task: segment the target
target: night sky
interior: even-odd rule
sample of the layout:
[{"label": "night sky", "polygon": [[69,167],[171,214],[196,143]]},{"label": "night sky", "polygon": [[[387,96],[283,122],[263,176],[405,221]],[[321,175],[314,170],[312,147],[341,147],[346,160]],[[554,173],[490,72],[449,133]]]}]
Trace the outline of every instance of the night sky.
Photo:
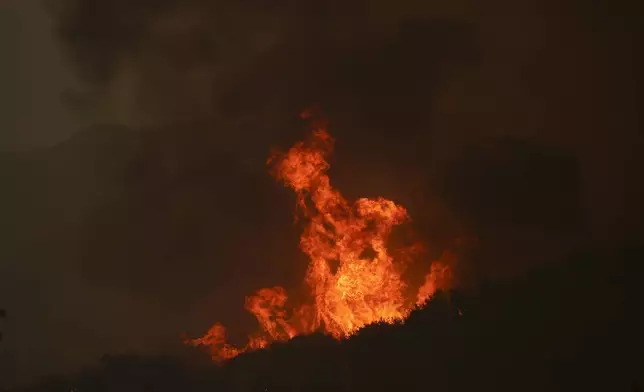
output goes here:
[{"label": "night sky", "polygon": [[491,278],[512,276],[541,263],[554,262],[579,244],[607,245],[642,233],[642,41],[642,1],[630,0],[557,1],[553,0],[322,1],[100,0],[1,0],[0,5],[0,40],[3,50],[0,72],[0,169],[1,177],[0,307],[7,310],[0,347],[0,378],[10,384],[28,382],[43,374],[75,370],[108,352],[156,353],[176,350],[182,331],[196,337],[219,320],[245,334],[253,328],[253,318],[243,311],[244,296],[259,288],[279,284],[289,288],[299,287],[307,262],[298,250],[298,228],[293,225],[294,196],[269,176],[264,162],[272,147],[287,148],[309,132],[298,113],[314,104],[324,111],[337,142],[332,161],[331,180],[348,198],[384,196],[408,207],[417,232],[436,254],[459,238],[478,237],[478,256],[457,279],[466,285],[469,272]]}]

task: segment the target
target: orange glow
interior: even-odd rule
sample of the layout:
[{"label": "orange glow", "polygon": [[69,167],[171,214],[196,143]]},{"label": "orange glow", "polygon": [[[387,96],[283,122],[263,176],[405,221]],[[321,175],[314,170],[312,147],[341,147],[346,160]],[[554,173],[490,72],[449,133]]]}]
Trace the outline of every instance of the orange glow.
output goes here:
[{"label": "orange glow", "polygon": [[418,291],[416,304],[420,306],[424,305],[438,289],[448,287],[451,283],[451,271],[450,267],[454,262],[456,258],[453,252],[446,251],[441,255],[440,259],[433,262],[431,266],[430,271],[425,277],[425,281]]},{"label": "orange glow", "polygon": [[[299,335],[321,331],[338,339],[349,337],[368,324],[380,321],[391,323],[404,320],[415,306],[422,305],[434,292],[448,283],[449,267],[453,255],[447,253],[433,264],[416,297],[408,298],[408,285],[402,278],[406,260],[394,260],[388,249],[388,239],[393,227],[410,220],[406,209],[392,201],[381,198],[369,199],[363,198],[351,203],[332,187],[327,172],[330,166],[327,160],[333,149],[334,140],[326,130],[326,124],[318,122],[314,126],[311,138],[305,142],[299,142],[285,153],[274,154],[267,160],[272,176],[296,192],[298,217],[305,219],[306,224],[300,239],[300,248],[310,259],[305,281],[310,290],[311,297],[307,303],[287,309],[287,293],[282,287],[265,288],[246,298],[245,308],[256,317],[261,329],[250,337],[247,346],[237,347],[227,344],[225,328],[220,324],[214,324],[205,336],[186,342],[196,346],[208,346],[214,360],[221,361],[232,358],[245,351],[263,348],[274,341],[284,341]],[[422,247],[415,243],[407,252],[403,250],[394,254],[409,254]],[[312,114],[307,112],[301,116],[309,119]]]}]

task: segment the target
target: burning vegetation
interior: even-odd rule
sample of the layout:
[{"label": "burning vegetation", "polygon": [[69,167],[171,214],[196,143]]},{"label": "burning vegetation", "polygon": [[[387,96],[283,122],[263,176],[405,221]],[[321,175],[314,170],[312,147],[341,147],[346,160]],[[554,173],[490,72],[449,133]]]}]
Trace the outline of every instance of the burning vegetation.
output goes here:
[{"label": "burning vegetation", "polygon": [[[365,326],[378,322],[394,323],[404,321],[414,308],[425,303],[437,289],[445,288],[450,276],[450,265],[454,258],[454,254],[446,253],[438,260],[433,262],[421,287],[415,291],[402,275],[410,261],[409,255],[417,255],[422,246],[418,243],[397,249],[390,249],[389,238],[393,228],[410,220],[406,209],[392,201],[382,198],[361,198],[351,204],[332,186],[327,172],[330,166],[328,159],[333,149],[334,140],[328,132],[325,121],[312,121],[312,134],[307,141],[297,143],[286,152],[273,154],[267,161],[272,175],[286,186],[294,190],[297,196],[297,218],[304,220],[304,229],[300,239],[300,247],[310,260],[305,280],[310,292],[310,301],[287,309],[288,295],[283,287],[264,288],[246,298],[245,308],[257,318],[260,330],[251,335],[246,345],[240,347],[227,343],[225,326],[215,323],[203,337],[186,341],[191,345],[208,347],[215,361],[224,361],[245,352],[263,348],[276,341],[285,341],[297,336],[320,331],[337,339],[349,337]],[[310,113],[303,113],[302,118],[310,118]]]}]

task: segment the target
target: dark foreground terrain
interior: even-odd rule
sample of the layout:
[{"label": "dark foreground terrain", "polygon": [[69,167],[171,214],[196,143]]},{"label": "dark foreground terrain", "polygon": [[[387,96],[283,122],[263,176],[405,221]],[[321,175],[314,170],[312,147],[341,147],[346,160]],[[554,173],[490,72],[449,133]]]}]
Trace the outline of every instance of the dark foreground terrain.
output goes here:
[{"label": "dark foreground terrain", "polygon": [[577,251],[568,262],[549,266],[508,283],[488,284],[467,292],[439,293],[424,309],[414,312],[404,325],[374,325],[363,330],[352,339],[340,342],[319,335],[297,338],[287,343],[272,346],[269,350],[243,355],[223,366],[216,366],[198,352],[191,352],[184,358],[104,357],[99,366],[84,371],[70,378],[51,378],[23,391],[98,392],[159,391],[514,391],[638,391],[642,385],[643,309],[639,300],[644,246],[622,246],[619,251]]}]

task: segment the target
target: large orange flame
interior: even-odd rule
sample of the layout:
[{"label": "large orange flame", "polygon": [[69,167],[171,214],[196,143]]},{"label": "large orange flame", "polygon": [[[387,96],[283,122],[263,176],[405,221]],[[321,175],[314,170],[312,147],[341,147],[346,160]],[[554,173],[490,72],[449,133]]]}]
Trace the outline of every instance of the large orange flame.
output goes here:
[{"label": "large orange flame", "polygon": [[391,323],[404,320],[415,306],[423,305],[445,281],[453,255],[446,253],[431,268],[415,298],[406,298],[407,283],[401,278],[405,263],[393,259],[387,248],[387,241],[393,227],[410,219],[404,207],[383,198],[372,199],[362,198],[351,204],[331,185],[327,172],[330,166],[327,159],[333,148],[334,141],[327,131],[325,123],[315,123],[311,140],[298,143],[285,153],[272,155],[267,162],[274,176],[296,192],[298,215],[306,220],[306,226],[300,240],[300,248],[311,259],[305,279],[312,296],[310,303],[294,307],[289,313],[285,306],[288,298],[285,290],[281,287],[265,288],[246,298],[245,308],[257,317],[261,330],[250,336],[246,347],[236,347],[226,342],[226,329],[217,322],[203,337],[188,341],[189,345],[207,345],[216,361],[230,359],[245,351],[266,347],[270,342],[287,340],[297,335],[321,331],[339,339],[349,336],[368,324],[380,321]]}]

